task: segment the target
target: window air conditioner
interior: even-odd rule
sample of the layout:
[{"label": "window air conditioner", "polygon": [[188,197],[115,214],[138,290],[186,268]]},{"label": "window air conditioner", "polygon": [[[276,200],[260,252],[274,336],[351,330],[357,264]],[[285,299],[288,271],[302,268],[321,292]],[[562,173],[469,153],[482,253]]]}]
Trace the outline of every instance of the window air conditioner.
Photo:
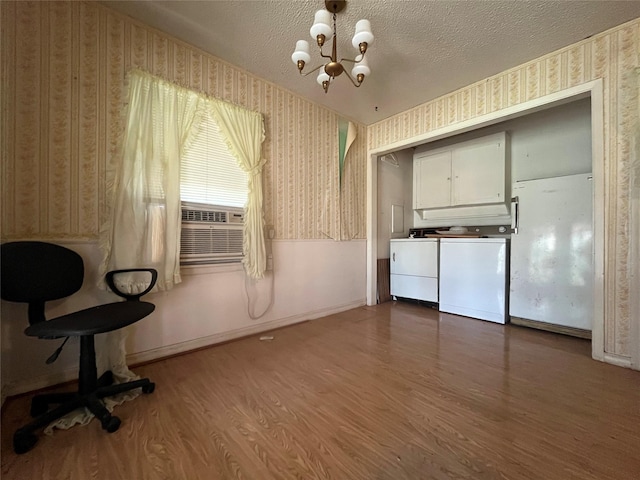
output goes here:
[{"label": "window air conditioner", "polygon": [[244,210],[240,208],[222,207],[206,205],[183,204],[182,209],[181,247],[180,261],[182,265],[191,265],[225,263],[240,263],[243,256],[243,232]]}]

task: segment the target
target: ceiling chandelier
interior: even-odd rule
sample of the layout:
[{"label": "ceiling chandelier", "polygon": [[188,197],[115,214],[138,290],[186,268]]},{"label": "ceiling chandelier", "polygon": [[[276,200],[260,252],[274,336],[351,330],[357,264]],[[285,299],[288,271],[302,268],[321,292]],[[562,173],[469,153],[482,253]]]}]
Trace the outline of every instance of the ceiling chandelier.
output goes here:
[{"label": "ceiling chandelier", "polygon": [[[316,11],[314,23],[310,30],[311,37],[316,41],[319,48],[321,57],[328,59],[327,63],[320,65],[309,72],[303,73],[304,66],[311,60],[308,41],[302,40],[297,41],[295,50],[291,57],[293,62],[297,67],[301,75],[306,76],[320,69],[317,80],[327,94],[331,82],[344,72],[355,87],[359,87],[367,75],[371,74],[365,55],[368,46],[372,44],[374,39],[369,21],[365,19],[359,20],[356,24],[355,34],[352,40],[352,44],[360,53],[353,59],[341,58],[338,62],[337,47],[336,14],[344,9],[346,5],[346,0],[325,0],[326,9]],[[322,49],[324,44],[333,38],[331,55],[324,54]],[[350,76],[345,69],[342,62],[354,63]],[[330,24],[333,19],[333,28]]]}]

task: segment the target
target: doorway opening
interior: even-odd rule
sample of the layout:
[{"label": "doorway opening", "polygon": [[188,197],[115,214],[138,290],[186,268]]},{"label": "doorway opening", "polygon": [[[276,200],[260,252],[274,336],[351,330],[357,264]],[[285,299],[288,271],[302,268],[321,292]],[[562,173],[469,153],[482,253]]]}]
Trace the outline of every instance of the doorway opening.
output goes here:
[{"label": "doorway opening", "polygon": [[383,155],[432,142],[493,125],[585,98],[590,97],[591,115],[591,169],[593,177],[593,241],[594,249],[593,270],[594,274],[593,285],[592,358],[604,361],[604,204],[603,103],[603,81],[599,79],[591,82],[498,111],[387,145],[374,148],[368,152],[367,183],[367,305],[375,305],[377,296],[378,221],[378,194],[377,190],[378,176],[378,158]]}]

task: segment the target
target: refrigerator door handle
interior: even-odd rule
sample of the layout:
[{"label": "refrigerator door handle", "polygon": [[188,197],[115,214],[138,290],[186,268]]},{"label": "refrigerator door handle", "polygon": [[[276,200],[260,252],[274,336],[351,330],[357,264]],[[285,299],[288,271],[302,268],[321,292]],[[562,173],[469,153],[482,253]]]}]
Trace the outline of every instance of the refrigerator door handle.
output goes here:
[{"label": "refrigerator door handle", "polygon": [[396,253],[394,251],[392,255],[392,260],[395,262]]},{"label": "refrigerator door handle", "polygon": [[511,219],[512,219],[511,223],[512,233],[518,234],[519,220],[519,198],[520,197],[516,196],[511,198]]}]

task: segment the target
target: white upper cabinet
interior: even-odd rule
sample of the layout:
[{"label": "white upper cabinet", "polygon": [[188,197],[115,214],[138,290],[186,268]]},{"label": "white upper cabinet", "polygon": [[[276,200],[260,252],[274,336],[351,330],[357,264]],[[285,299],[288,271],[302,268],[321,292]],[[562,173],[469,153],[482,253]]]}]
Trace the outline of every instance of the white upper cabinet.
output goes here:
[{"label": "white upper cabinet", "polygon": [[416,157],[414,161],[414,209],[419,209],[445,207],[450,206],[451,198],[450,194],[451,188],[451,167],[452,151],[445,151],[437,154]]},{"label": "white upper cabinet", "polygon": [[508,195],[508,175],[509,169],[506,143],[507,139],[506,132],[496,134],[414,155],[414,209],[420,210],[481,205],[504,204]]},{"label": "white upper cabinet", "polygon": [[452,205],[465,205],[499,203],[505,201],[505,150],[504,139],[497,141],[493,140],[485,143],[465,145],[454,149],[452,153]]}]

